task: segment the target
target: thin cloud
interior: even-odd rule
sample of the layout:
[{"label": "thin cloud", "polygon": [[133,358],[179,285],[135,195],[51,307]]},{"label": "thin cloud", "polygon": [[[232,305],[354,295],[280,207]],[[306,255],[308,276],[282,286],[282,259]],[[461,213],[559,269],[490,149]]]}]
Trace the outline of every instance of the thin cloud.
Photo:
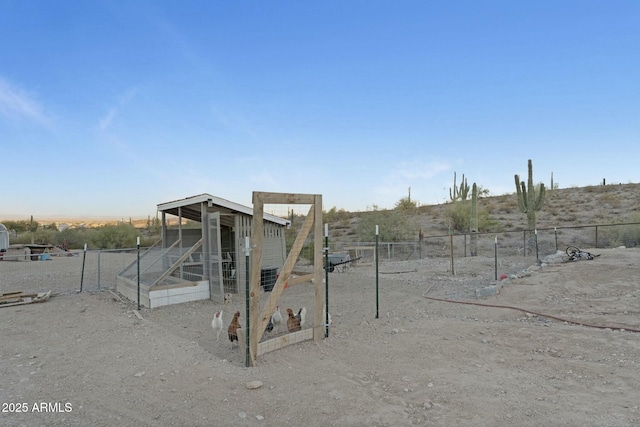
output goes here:
[{"label": "thin cloud", "polygon": [[116,113],[116,112],[115,108],[111,108],[105,116],[99,119],[98,123],[98,127],[101,132],[105,132],[110,126],[114,117],[115,117]]},{"label": "thin cloud", "polygon": [[104,116],[98,119],[98,130],[103,133],[108,131],[110,128],[114,119],[115,119],[118,114],[120,108],[127,104],[131,99],[133,99],[137,92],[137,88],[130,88],[121,94],[117,97],[118,101],[116,106],[111,107]]},{"label": "thin cloud", "polygon": [[27,93],[18,87],[12,84],[4,78],[0,77],[0,114],[10,119],[23,118],[33,121],[45,126],[49,126],[52,120],[44,111],[41,105]]}]

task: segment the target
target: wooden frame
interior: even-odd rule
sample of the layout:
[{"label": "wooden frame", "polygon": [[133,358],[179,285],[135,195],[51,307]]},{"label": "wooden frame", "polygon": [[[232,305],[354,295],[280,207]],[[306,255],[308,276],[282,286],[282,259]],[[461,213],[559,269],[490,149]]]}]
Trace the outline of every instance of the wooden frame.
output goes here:
[{"label": "wooden frame", "polygon": [[306,339],[312,339],[316,341],[324,337],[324,331],[322,313],[325,295],[325,290],[323,286],[323,248],[322,233],[323,229],[322,218],[322,195],[279,193],[253,192],[253,218],[263,218],[265,204],[300,204],[311,205],[308,215],[298,234],[262,311],[260,311],[260,277],[262,262],[262,243],[264,235],[264,225],[262,221],[254,221],[251,239],[251,259],[249,307],[250,318],[249,345],[251,366],[255,366],[257,356],[261,354],[258,350],[258,344],[263,334],[287,282],[290,277],[296,261],[310,232],[313,230],[314,242],[314,269],[312,281],[314,285],[314,308],[313,329],[310,338],[307,333],[291,337],[291,334],[278,338],[278,345],[269,346],[274,349],[280,348],[302,340],[296,339],[301,335]]}]

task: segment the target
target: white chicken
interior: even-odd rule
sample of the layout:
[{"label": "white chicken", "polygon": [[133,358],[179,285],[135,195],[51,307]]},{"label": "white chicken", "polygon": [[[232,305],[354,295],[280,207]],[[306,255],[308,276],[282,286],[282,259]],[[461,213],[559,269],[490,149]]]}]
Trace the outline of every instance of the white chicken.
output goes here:
[{"label": "white chicken", "polygon": [[222,311],[217,311],[219,312],[216,312],[214,317],[211,323],[211,325],[213,329],[216,334],[216,341],[220,340],[219,339],[219,335],[220,335],[223,328]]},{"label": "white chicken", "polygon": [[280,325],[282,324],[283,318],[279,306],[277,306],[272,316],[271,317],[271,322],[272,324],[275,328],[277,334],[279,331]]},{"label": "white chicken", "polygon": [[[322,318],[323,326],[324,324],[325,326],[325,321],[326,323],[326,326],[330,326],[332,322],[331,316],[329,312],[328,317],[327,319],[327,316],[326,307],[323,307],[323,311]],[[328,322],[327,323],[326,321],[328,320]]]}]

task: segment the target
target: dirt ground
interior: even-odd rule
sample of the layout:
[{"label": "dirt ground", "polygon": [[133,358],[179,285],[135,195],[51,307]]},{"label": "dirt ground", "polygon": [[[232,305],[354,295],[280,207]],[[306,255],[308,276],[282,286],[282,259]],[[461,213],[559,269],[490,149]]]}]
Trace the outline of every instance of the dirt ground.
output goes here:
[{"label": "dirt ground", "polygon": [[[515,258],[500,261],[499,272],[511,275],[496,296],[476,298],[475,289],[494,284],[494,260],[480,257],[459,260],[452,276],[448,259],[383,263],[379,269],[379,318],[376,318],[375,267],[363,266],[330,274],[330,310],[333,322],[328,339],[300,343],[259,357],[257,367],[247,368],[237,347],[232,348],[224,333],[217,343],[210,324],[214,311],[223,309],[225,328],[236,309],[244,313],[244,301],[235,300],[228,306],[206,301],[141,311],[142,321],[134,313],[135,305],[122,302],[108,291],[54,296],[45,303],[0,308],[0,424],[8,426],[136,426],[165,425],[188,426],[482,426],[640,426],[640,250],[622,248],[591,251],[601,255],[591,261],[554,262],[523,271],[532,265],[531,259]],[[311,305],[312,285],[304,284],[288,288],[283,295],[285,306]],[[253,380],[263,384],[255,390],[246,386]]]}]

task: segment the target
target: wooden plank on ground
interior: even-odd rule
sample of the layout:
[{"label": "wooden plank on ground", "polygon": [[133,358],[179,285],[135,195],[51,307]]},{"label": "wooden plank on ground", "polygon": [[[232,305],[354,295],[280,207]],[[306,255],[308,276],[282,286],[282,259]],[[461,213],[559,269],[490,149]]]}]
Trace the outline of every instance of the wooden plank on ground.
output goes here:
[{"label": "wooden plank on ground", "polygon": [[34,303],[47,301],[50,298],[52,291],[42,293],[34,294],[24,294],[20,293],[20,298],[15,298],[11,300],[6,300],[11,302],[0,302],[0,307],[6,307]]},{"label": "wooden plank on ground", "polygon": [[31,293],[25,294],[24,292],[20,291],[10,291],[12,292],[7,292],[0,294],[0,303],[4,302],[9,300],[20,299],[27,297],[35,298],[38,295],[35,293]]}]

